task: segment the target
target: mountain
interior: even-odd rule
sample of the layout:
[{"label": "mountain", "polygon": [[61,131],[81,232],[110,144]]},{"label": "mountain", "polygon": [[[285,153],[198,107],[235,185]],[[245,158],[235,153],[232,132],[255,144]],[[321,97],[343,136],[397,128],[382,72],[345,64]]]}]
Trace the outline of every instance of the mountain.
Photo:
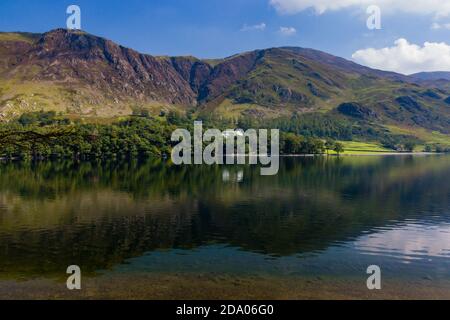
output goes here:
[{"label": "mountain", "polygon": [[446,80],[450,81],[450,72],[420,72],[422,73],[417,73],[410,76],[410,78],[420,81],[431,81],[442,80]]},{"label": "mountain", "polygon": [[132,105],[138,103],[149,105],[153,103],[180,105],[196,105],[196,95],[180,74],[174,68],[169,60],[140,54],[135,51],[118,45],[110,41],[81,32],[58,29],[41,35],[19,34],[0,34],[0,53],[2,60],[0,67],[0,77],[2,84],[2,113],[6,117],[11,106],[19,107],[20,111],[32,108],[52,108],[63,112],[95,116],[105,116],[129,113]]},{"label": "mountain", "polygon": [[450,82],[418,81],[417,75],[410,77],[394,73],[371,69],[326,53],[310,49],[289,47],[273,48],[242,53],[224,59],[204,60],[193,57],[158,57],[140,53],[105,39],[80,31],[58,29],[42,34],[20,33],[0,33],[0,119],[7,120],[26,112],[40,110],[53,110],[76,117],[108,118],[131,114],[136,109],[147,109],[153,113],[163,110],[193,110],[198,113],[236,119],[243,117],[262,119],[288,118],[311,114],[353,124],[357,127],[371,128],[392,133],[418,136],[426,142],[437,137],[447,142],[450,128]]}]

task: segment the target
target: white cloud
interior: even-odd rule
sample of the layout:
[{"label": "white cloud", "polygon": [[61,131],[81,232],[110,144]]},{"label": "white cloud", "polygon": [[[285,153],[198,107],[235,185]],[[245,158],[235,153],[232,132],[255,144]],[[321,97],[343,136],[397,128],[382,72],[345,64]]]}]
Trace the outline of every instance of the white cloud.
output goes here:
[{"label": "white cloud", "polygon": [[450,71],[450,45],[443,43],[435,43],[425,42],[423,46],[411,44],[405,39],[398,39],[393,46],[379,49],[371,48],[360,50],[354,53],[351,57],[358,63],[377,69],[397,72],[405,74],[410,74],[420,72],[443,71]]},{"label": "white cloud", "polygon": [[297,30],[293,27],[280,27],[279,31],[282,35],[287,36],[291,36],[296,34],[297,32]]},{"label": "white cloud", "polygon": [[333,11],[358,7],[366,9],[369,5],[378,5],[381,9],[383,13],[403,12],[408,13],[431,15],[438,17],[449,16],[450,14],[450,0],[366,0],[270,0],[270,4],[277,9],[280,13],[287,14],[294,14],[309,9],[314,9],[316,13],[321,14],[327,11]]},{"label": "white cloud", "polygon": [[438,30],[445,29],[450,30],[450,23],[443,23],[441,24],[437,22],[434,22],[431,27],[432,30]]},{"label": "white cloud", "polygon": [[241,28],[241,31],[245,32],[250,31],[264,31],[266,28],[266,24],[264,23],[259,23],[261,24],[251,25],[250,26],[246,24]]}]

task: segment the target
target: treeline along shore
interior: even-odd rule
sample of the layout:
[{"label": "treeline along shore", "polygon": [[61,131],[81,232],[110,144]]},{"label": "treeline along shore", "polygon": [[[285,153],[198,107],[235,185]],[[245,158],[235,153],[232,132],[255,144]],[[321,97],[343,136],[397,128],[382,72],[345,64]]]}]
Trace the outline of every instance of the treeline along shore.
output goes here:
[{"label": "treeline along shore", "polygon": [[[194,121],[203,121],[205,128],[218,128],[223,130],[237,128],[244,130],[251,128],[280,128],[280,151],[281,155],[330,154],[340,154],[345,152],[345,141],[353,141],[355,132],[348,128],[328,122],[321,122],[314,118],[296,119],[279,119],[261,122],[254,119],[244,118],[234,121],[219,119],[211,117],[195,117],[189,113],[185,115],[175,112],[162,112],[155,117],[147,112],[140,112],[130,116],[107,121],[87,121],[81,118],[73,119],[55,112],[41,112],[26,113],[11,121],[0,123],[0,158],[5,159],[55,159],[66,158],[85,159],[155,157],[170,157],[172,148],[176,143],[171,140],[172,132],[178,128],[186,129],[192,132]],[[384,151],[401,152],[411,152],[422,142],[413,137],[388,135],[378,137]],[[437,145],[424,145],[422,152],[449,152],[448,147]],[[358,127],[357,137],[370,139],[370,135],[363,135]]]}]

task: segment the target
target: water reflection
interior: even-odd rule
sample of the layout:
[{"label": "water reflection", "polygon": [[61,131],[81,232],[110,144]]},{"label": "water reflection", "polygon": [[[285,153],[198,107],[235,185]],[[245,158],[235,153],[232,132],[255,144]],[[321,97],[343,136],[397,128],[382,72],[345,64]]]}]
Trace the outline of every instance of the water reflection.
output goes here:
[{"label": "water reflection", "polygon": [[239,183],[243,181],[244,177],[244,171],[242,170],[238,170],[234,172],[230,172],[230,170],[228,169],[224,169],[222,174],[222,178],[223,182],[228,182]]},{"label": "water reflection", "polygon": [[[287,158],[282,161],[279,174],[272,177],[260,177],[258,168],[247,166],[225,167],[178,167],[159,161],[116,163],[76,163],[64,162],[31,164],[19,163],[1,164],[0,169],[0,278],[32,278],[60,274],[69,264],[79,264],[86,273],[112,268],[130,258],[143,256],[147,252],[180,249],[194,254],[196,248],[207,248],[210,256],[229,256],[231,251],[234,260],[242,269],[250,267],[238,261],[266,259],[262,269],[271,270],[282,261],[294,265],[290,270],[300,270],[309,264],[317,272],[328,269],[332,263],[334,270],[352,269],[350,261],[366,259],[362,256],[395,257],[390,263],[393,271],[403,270],[398,264],[407,262],[418,268],[425,265],[414,264],[416,257],[428,262],[425,268],[448,269],[450,208],[450,157],[442,156],[403,157],[301,158]],[[178,254],[159,255],[159,267],[165,269],[168,261],[177,260]],[[235,264],[221,263],[221,270]]]},{"label": "water reflection", "polygon": [[409,263],[413,260],[421,260],[435,258],[450,258],[450,225],[446,224],[442,225],[434,225],[428,226],[421,223],[419,224],[405,224],[402,228],[390,229],[383,228],[376,233],[363,237],[355,242],[355,247],[364,253],[374,255],[382,255],[400,258],[402,262]]}]

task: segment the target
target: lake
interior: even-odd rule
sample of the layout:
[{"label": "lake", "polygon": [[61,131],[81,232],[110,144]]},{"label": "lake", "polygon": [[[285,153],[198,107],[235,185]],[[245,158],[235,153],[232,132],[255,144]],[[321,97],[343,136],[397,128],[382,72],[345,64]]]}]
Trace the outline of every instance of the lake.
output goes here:
[{"label": "lake", "polygon": [[[363,299],[450,298],[450,157],[443,155],[401,155],[397,156],[313,157],[282,158],[278,176],[260,176],[259,168],[254,166],[175,166],[163,161],[82,162],[0,163],[0,298],[63,299],[234,299]],[[69,291],[66,287],[68,265],[79,265],[82,271],[82,291]],[[382,290],[368,290],[366,269],[371,265],[380,266],[382,274]]]}]

